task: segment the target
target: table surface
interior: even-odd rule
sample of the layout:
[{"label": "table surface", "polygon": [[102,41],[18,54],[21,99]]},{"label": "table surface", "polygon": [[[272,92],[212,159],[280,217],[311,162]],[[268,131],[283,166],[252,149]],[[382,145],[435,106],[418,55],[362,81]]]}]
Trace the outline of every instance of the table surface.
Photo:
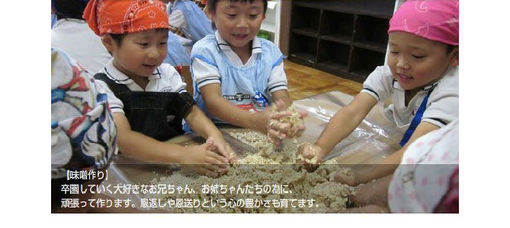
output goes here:
[{"label": "table surface", "polygon": [[[378,104],[371,111],[362,123],[345,139],[336,146],[332,151],[333,159],[339,164],[378,164],[382,159],[400,148],[398,144],[403,132],[383,116],[383,104]],[[301,137],[297,139],[298,143],[305,142],[315,142],[315,141],[336,111],[348,104],[353,98],[352,96],[336,91],[322,94],[299,100],[294,101],[294,106],[298,109],[309,111],[309,114],[305,119],[305,125],[306,129]],[[114,185],[119,183],[130,184],[150,184],[150,181],[161,175],[171,175],[172,171],[177,170],[178,166],[174,165],[147,163],[129,158],[120,154],[111,164],[108,170],[108,179],[101,184],[106,185]],[[177,143],[183,145],[190,145],[204,143],[204,139],[195,135],[183,135],[167,141],[166,143]],[[226,128],[225,131],[232,131],[232,128]],[[288,140],[284,143],[293,143]],[[138,197],[136,195],[128,197]]]}]

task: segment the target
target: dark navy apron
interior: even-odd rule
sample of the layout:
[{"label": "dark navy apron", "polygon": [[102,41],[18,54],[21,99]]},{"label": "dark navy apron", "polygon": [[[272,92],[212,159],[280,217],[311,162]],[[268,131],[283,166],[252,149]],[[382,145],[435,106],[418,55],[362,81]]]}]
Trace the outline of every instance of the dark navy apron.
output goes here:
[{"label": "dark navy apron", "polygon": [[165,92],[150,92],[132,91],[125,85],[116,83],[111,79],[107,77],[105,73],[99,73],[94,76],[95,79],[104,81],[109,87],[118,99],[122,101],[124,106],[123,110],[131,126],[132,130],[136,131],[160,141],[165,141],[169,139],[183,134],[182,125],[182,119],[188,115],[195,102],[189,93]]}]

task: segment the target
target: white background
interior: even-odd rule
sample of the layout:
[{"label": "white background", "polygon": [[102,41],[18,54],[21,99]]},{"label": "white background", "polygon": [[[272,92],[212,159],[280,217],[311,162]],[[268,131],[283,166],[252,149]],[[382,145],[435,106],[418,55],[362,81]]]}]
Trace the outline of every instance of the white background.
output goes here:
[{"label": "white background", "polygon": [[77,227],[108,226],[145,227],[154,225],[165,227],[185,226],[260,227],[282,227],[305,226],[314,228],[328,225],[336,227],[459,227],[464,224],[473,227],[491,227],[497,224],[508,224],[509,172],[508,168],[510,148],[506,142],[510,142],[509,125],[509,68],[510,64],[508,26],[504,24],[509,21],[508,1],[498,0],[483,1],[471,0],[462,0],[460,8],[461,42],[460,47],[461,103],[460,118],[461,128],[460,215],[405,215],[399,214],[369,215],[365,214],[351,215],[336,214],[332,215],[294,215],[171,215],[165,214],[109,215],[51,215],[50,210],[50,29],[50,0],[45,0],[31,1],[3,1],[0,15],[1,43],[1,126],[2,138],[1,142],[2,182],[0,189],[3,224],[58,225]]}]

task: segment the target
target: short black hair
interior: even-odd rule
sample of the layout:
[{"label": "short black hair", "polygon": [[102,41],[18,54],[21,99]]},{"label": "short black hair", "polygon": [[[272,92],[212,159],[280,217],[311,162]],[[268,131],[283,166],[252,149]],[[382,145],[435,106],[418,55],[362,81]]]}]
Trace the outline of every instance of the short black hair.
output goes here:
[{"label": "short black hair", "polygon": [[119,46],[121,45],[122,41],[124,38],[128,33],[124,33],[122,34],[110,34],[110,35],[114,41]]},{"label": "short black hair", "polygon": [[[207,11],[214,13],[216,13],[216,7],[219,0],[207,0],[207,6],[206,4]],[[256,0],[229,0],[232,2],[247,2],[251,3]],[[263,2],[264,8],[264,14],[266,13],[267,9],[267,0],[262,0]],[[211,21],[213,29],[216,29],[215,23]]]},{"label": "short black hair", "polygon": [[[212,12],[215,12],[216,10],[217,2],[220,0],[207,0],[207,9]],[[232,2],[247,2],[251,3],[256,0],[229,0]],[[267,0],[262,0],[264,4],[264,13],[266,13],[267,7]]]},{"label": "short black hair", "polygon": [[448,45],[447,43],[447,52],[448,54],[452,52],[454,49],[460,47],[458,45],[456,46],[452,45]]},{"label": "short black hair", "polygon": [[70,18],[75,19],[84,20],[82,16],[83,12],[86,7],[88,0],[52,0],[52,6],[54,10],[57,17],[57,20]]}]

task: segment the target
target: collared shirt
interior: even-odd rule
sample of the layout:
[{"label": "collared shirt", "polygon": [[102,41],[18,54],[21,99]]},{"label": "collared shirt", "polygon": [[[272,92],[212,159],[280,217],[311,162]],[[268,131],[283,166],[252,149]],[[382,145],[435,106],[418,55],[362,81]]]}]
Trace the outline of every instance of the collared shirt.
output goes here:
[{"label": "collared shirt", "polygon": [[[259,54],[262,52],[260,38],[255,37],[252,43],[252,53],[248,61],[244,65],[238,55],[232,50],[230,45],[220,36],[218,31],[216,30],[215,35],[218,47],[227,57],[231,64],[237,67],[249,66],[253,65]],[[197,86],[200,88],[206,85],[215,83],[220,84],[220,75],[218,69],[214,66],[198,58],[194,58],[192,64],[192,69],[195,82],[199,82]],[[269,78],[268,84],[269,92],[274,92],[280,90],[288,90],[286,75],[284,69],[283,61],[274,67]]]},{"label": "collared shirt", "polygon": [[368,93],[378,101],[384,101],[391,98],[392,104],[385,108],[384,112],[387,118],[395,122],[398,128],[407,128],[418,109],[425,96],[428,94],[429,90],[433,89],[428,99],[425,112],[422,117],[422,121],[428,122],[437,126],[442,127],[454,120],[457,119],[459,114],[458,67],[452,67],[445,73],[441,79],[434,83],[423,87],[409,102],[406,107],[405,100],[405,91],[393,77],[388,65],[377,67],[368,77],[364,83],[362,92]]},{"label": "collared shirt", "polygon": [[[113,60],[106,64],[104,68],[99,73],[105,73],[108,77],[118,84],[124,84],[132,91],[161,92],[177,92],[179,93],[186,92],[186,83],[182,79],[178,72],[170,65],[165,63],[156,68],[152,75],[148,77],[149,82],[145,88],[142,88],[126,75],[118,70],[113,64]],[[108,99],[112,112],[123,112],[123,104],[108,87],[106,83],[100,80],[95,80],[99,86],[99,90],[108,94]]]}]

